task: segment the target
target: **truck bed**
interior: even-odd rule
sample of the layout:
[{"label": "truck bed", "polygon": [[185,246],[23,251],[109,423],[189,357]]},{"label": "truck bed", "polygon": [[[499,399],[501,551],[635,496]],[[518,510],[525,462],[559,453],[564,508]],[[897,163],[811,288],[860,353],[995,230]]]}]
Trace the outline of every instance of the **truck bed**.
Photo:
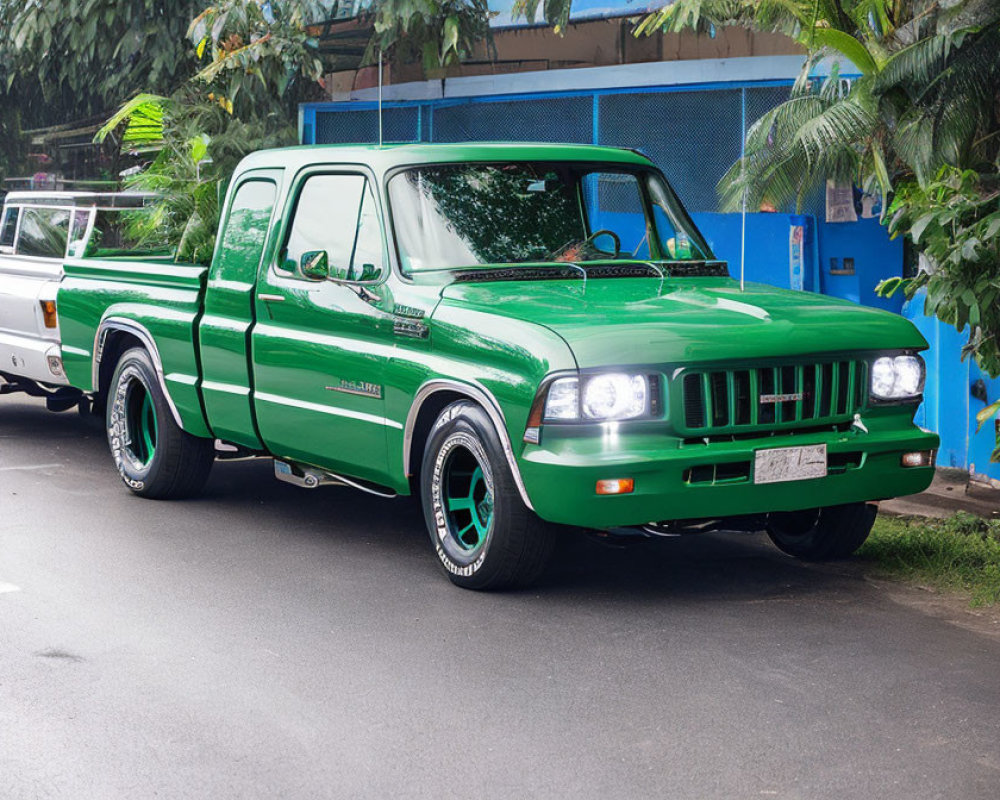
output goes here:
[{"label": "truck bed", "polygon": [[88,392],[102,389],[116,360],[107,351],[139,343],[146,345],[163,377],[178,419],[190,433],[208,435],[197,390],[199,372],[196,353],[196,325],[201,312],[207,267],[166,261],[156,258],[146,260],[115,257],[111,259],[74,259],[66,262],[57,300],[61,325],[63,363],[70,384]]}]

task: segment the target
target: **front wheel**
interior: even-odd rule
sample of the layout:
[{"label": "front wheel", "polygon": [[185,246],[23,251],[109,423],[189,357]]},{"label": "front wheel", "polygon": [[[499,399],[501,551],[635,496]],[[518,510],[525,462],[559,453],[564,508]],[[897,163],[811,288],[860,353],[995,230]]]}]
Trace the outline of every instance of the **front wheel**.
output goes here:
[{"label": "front wheel", "polygon": [[109,446],[123,482],[136,494],[152,499],[174,499],[198,494],[206,482],[214,460],[214,444],[212,440],[193,436],[182,430],[175,422],[148,353],[143,348],[134,348],[125,352],[119,361],[112,380],[106,408],[106,423]]},{"label": "front wheel", "polygon": [[471,402],[459,401],[443,409],[430,434],[422,461],[421,492],[427,526],[438,557],[453,583],[464,588],[490,590],[530,584],[539,578],[551,556],[555,535],[552,528],[537,517],[522,501],[495,429],[484,410]]},{"label": "front wheel", "polygon": [[846,558],[859,549],[869,536],[877,514],[877,505],[864,503],[853,503],[805,511],[769,514],[767,529],[768,534],[774,544],[785,553],[807,561],[826,561]]}]

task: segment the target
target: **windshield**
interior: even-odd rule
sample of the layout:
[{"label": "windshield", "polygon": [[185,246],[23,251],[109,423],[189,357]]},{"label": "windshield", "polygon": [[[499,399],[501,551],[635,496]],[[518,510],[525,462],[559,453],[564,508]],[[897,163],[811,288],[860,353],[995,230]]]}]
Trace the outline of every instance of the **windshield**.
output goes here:
[{"label": "windshield", "polygon": [[403,273],[494,264],[623,260],[705,260],[713,257],[664,179],[654,170],[628,170],[614,164],[532,163],[434,165],[404,170],[391,178],[388,185],[395,234]]}]

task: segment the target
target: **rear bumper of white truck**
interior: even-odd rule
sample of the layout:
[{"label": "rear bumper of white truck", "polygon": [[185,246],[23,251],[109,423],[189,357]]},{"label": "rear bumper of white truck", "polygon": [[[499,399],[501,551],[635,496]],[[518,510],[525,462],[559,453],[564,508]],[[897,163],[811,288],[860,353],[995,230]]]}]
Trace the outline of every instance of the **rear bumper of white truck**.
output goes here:
[{"label": "rear bumper of white truck", "polygon": [[60,345],[51,341],[0,331],[0,371],[17,377],[26,378],[39,383],[61,386],[69,384],[62,367],[62,355]]}]

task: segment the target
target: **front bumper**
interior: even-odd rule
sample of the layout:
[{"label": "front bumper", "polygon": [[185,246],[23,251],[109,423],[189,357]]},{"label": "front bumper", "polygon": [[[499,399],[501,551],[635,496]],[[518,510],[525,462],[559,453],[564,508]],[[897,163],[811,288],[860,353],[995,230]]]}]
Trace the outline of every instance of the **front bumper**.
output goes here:
[{"label": "front bumper", "polygon": [[[520,459],[521,475],[536,514],[550,522],[601,529],[683,519],[716,518],[796,510],[883,499],[921,492],[931,483],[934,467],[901,467],[900,459],[903,453],[938,449],[939,436],[915,428],[908,413],[863,419],[867,432],[856,426],[846,430],[813,431],[732,441],[696,442],[644,431],[622,433],[610,424],[597,436],[550,435],[544,430],[541,445],[527,445]],[[826,444],[830,474],[822,478],[755,485],[752,466],[756,449]],[[597,480],[633,478],[634,492],[621,495],[596,495]]]}]

